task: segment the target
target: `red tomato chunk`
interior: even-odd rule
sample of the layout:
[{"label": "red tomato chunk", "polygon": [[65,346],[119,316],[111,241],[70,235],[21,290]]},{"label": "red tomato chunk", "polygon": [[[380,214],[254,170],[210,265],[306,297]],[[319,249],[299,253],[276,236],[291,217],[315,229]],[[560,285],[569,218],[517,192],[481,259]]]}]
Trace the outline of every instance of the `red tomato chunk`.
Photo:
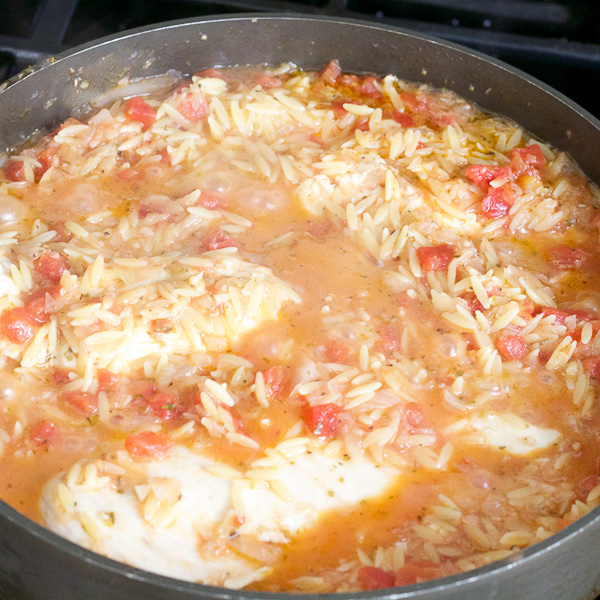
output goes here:
[{"label": "red tomato chunk", "polygon": [[340,407],[332,403],[327,403],[322,405],[310,406],[306,408],[304,416],[305,422],[310,432],[320,437],[329,438],[336,437],[339,425],[339,421],[338,416],[340,411]]},{"label": "red tomato chunk", "polygon": [[34,262],[34,268],[41,276],[55,283],[59,282],[63,274],[67,269],[67,265],[65,259],[57,252],[51,250],[40,255]]},{"label": "red tomato chunk", "polygon": [[149,128],[156,120],[156,111],[146,102],[138,96],[136,96],[127,101],[125,109],[125,114],[130,120],[139,122],[143,125],[145,129]]},{"label": "red tomato chunk", "polygon": [[32,293],[26,303],[25,307],[31,318],[38,324],[44,323],[48,320],[51,311],[48,307],[48,303],[52,298],[56,298],[59,294],[60,290],[58,286],[51,286],[47,287],[39,288],[34,292]]},{"label": "red tomato chunk", "polygon": [[383,327],[380,332],[381,342],[385,352],[389,354],[401,349],[401,344],[402,334],[398,326],[391,324]]},{"label": "red tomato chunk", "polygon": [[202,248],[207,251],[216,250],[229,247],[237,247],[238,245],[237,241],[229,236],[227,233],[221,230],[217,230],[207,235],[202,242]]},{"label": "red tomato chunk", "polygon": [[105,369],[103,369],[98,372],[98,392],[103,391],[110,391],[117,383],[119,379],[117,375]]},{"label": "red tomato chunk", "polygon": [[598,485],[599,481],[598,476],[593,475],[586,478],[581,482],[577,488],[576,495],[579,500],[584,502],[592,489]]},{"label": "red tomato chunk", "polygon": [[39,422],[32,426],[29,432],[29,438],[35,445],[39,446],[50,445],[56,441],[58,431],[55,423],[51,420],[46,420]]},{"label": "red tomato chunk", "polygon": [[403,127],[409,128],[415,126],[415,122],[413,117],[403,112],[397,110],[393,110],[390,115],[392,119],[399,123]]},{"label": "red tomato chunk", "polygon": [[186,94],[177,107],[178,112],[185,118],[191,121],[198,121],[206,117],[208,110],[208,105],[205,96],[202,94],[190,92]]},{"label": "red tomato chunk", "polygon": [[21,181],[25,181],[24,164],[22,160],[10,160],[4,168],[4,173],[7,180],[14,182]]},{"label": "red tomato chunk", "polygon": [[58,151],[58,147],[51,147],[42,151],[37,157],[38,162],[41,164],[41,167],[36,167],[34,171],[37,180],[39,180],[53,164],[58,163],[58,159],[56,157]]},{"label": "red tomato chunk", "polygon": [[202,190],[201,195],[198,201],[198,204],[205,208],[212,209],[223,209],[227,207],[227,201],[224,195],[206,190]]},{"label": "red tomato chunk", "polygon": [[528,346],[522,336],[518,335],[505,335],[496,341],[495,346],[502,358],[507,361],[522,360],[529,352]]},{"label": "red tomato chunk", "polygon": [[5,336],[13,343],[24,343],[30,340],[34,335],[37,329],[37,322],[27,310],[25,307],[16,307],[11,309],[4,311],[0,317],[0,329]]},{"label": "red tomato chunk", "polygon": [[585,372],[589,373],[590,377],[599,381],[600,377],[600,355],[595,355],[589,357],[582,360],[582,365]]},{"label": "red tomato chunk", "polygon": [[58,385],[62,385],[70,382],[69,371],[65,369],[56,369],[53,374],[54,382]]},{"label": "red tomato chunk", "polygon": [[591,311],[572,309],[559,309],[551,307],[541,307],[539,311],[545,315],[543,316],[549,316],[554,315],[555,319],[554,323],[564,325],[565,323],[565,319],[570,316],[575,316],[577,321],[591,321],[596,319],[596,314]]},{"label": "red tomato chunk", "polygon": [[447,269],[454,256],[454,251],[453,246],[446,244],[435,246],[423,246],[417,249],[417,256],[421,269],[426,272],[434,272]]},{"label": "red tomato chunk", "polygon": [[566,245],[562,244],[550,248],[547,252],[551,263],[555,266],[561,269],[577,269],[582,265],[586,258],[585,254],[582,250]]},{"label": "red tomato chunk", "polygon": [[325,344],[324,351],[325,357],[328,362],[345,364],[349,360],[352,354],[351,348],[346,344],[340,340],[332,338],[327,340]]},{"label": "red tomato chunk", "polygon": [[270,76],[266,74],[261,74],[254,78],[255,84],[260,86],[264,89],[271,89],[281,87],[283,81],[279,78],[274,76]]},{"label": "red tomato chunk", "polygon": [[287,376],[286,369],[280,365],[271,367],[263,372],[264,383],[267,390],[267,393],[274,397],[281,397],[285,389],[287,381]]},{"label": "red tomato chunk", "polygon": [[329,85],[334,85],[341,73],[341,68],[337,60],[333,60],[321,71],[321,78],[323,82]]},{"label": "red tomato chunk", "polygon": [[366,566],[359,569],[358,574],[358,580],[362,590],[374,590],[392,587],[395,585],[395,577],[394,575],[383,570],[383,569],[371,566]]},{"label": "red tomato chunk", "polygon": [[173,444],[173,443],[166,434],[160,432],[146,431],[134,433],[128,435],[125,442],[125,447],[128,453],[134,458],[143,458],[147,457],[158,458],[162,458]]},{"label": "red tomato chunk", "polygon": [[510,163],[510,167],[512,171],[517,177],[523,173],[536,174],[537,170],[543,167],[547,163],[539,145],[534,144],[523,148],[513,149],[509,154],[511,159]]},{"label": "red tomato chunk", "polygon": [[480,208],[481,213],[486,217],[490,219],[498,219],[507,215],[515,201],[515,197],[511,187],[508,183],[496,188],[491,188],[485,197],[482,201]]},{"label": "red tomato chunk", "polygon": [[466,177],[486,190],[490,183],[490,182],[498,178],[510,179],[510,171],[508,167],[503,167],[484,165],[471,165],[466,169],[465,174]]},{"label": "red tomato chunk", "polygon": [[98,412],[98,399],[96,395],[89,393],[78,391],[72,391],[66,393],[64,396],[65,401],[74,408],[86,416],[92,416]]},{"label": "red tomato chunk", "polygon": [[156,392],[146,401],[156,416],[162,420],[170,420],[183,412],[183,405],[173,396],[164,392]]}]

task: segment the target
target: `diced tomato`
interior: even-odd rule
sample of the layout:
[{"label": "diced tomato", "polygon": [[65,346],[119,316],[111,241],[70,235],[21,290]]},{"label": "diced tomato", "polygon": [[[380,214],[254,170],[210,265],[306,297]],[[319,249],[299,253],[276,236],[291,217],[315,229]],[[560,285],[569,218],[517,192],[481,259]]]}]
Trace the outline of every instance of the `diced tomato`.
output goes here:
[{"label": "diced tomato", "polygon": [[158,458],[162,458],[173,445],[173,443],[166,434],[161,432],[143,431],[142,432],[134,433],[128,435],[125,442],[125,448],[132,458],[143,458],[147,457]]},{"label": "diced tomato", "polygon": [[417,249],[417,256],[421,269],[426,272],[434,272],[447,269],[454,256],[454,250],[452,246],[448,244],[443,244],[435,246],[423,246]]},{"label": "diced tomato", "polygon": [[127,101],[125,108],[125,115],[132,121],[140,122],[146,130],[148,128],[156,121],[156,111],[146,102],[138,96],[135,96]]},{"label": "diced tomato", "polygon": [[379,333],[380,333],[381,343],[386,354],[390,354],[401,349],[401,345],[402,333],[397,325],[393,324],[389,324],[382,327]]},{"label": "diced tomato", "polygon": [[116,173],[117,178],[123,181],[138,181],[142,179],[142,173],[135,169],[130,168],[126,168],[121,170]]},{"label": "diced tomato", "polygon": [[584,371],[588,373],[590,377],[596,380],[600,380],[600,355],[594,355],[589,357],[582,360],[582,364]]},{"label": "diced tomato", "polygon": [[69,371],[65,369],[56,369],[53,374],[54,382],[58,385],[62,385],[70,382]]},{"label": "diced tomato", "polygon": [[328,85],[335,85],[335,84],[341,73],[341,68],[337,60],[332,60],[321,72],[320,76],[322,81]]},{"label": "diced tomato", "polygon": [[583,479],[577,488],[576,494],[578,499],[581,501],[585,501],[591,490],[597,486],[600,482],[597,475],[593,475]]},{"label": "diced tomato", "polygon": [[521,360],[528,354],[529,349],[523,337],[515,334],[516,335],[505,335],[496,340],[495,345],[496,348],[503,359],[508,361]]},{"label": "diced tomato", "polygon": [[532,302],[528,300],[524,300],[521,302],[521,306],[519,314],[520,317],[526,320],[531,320],[535,312],[535,308]]},{"label": "diced tomato", "polygon": [[12,182],[25,181],[24,166],[24,162],[21,160],[9,160],[4,169],[4,174],[7,179]]},{"label": "diced tomato", "polygon": [[280,365],[276,365],[262,372],[267,393],[274,397],[281,397],[284,393],[287,382],[287,373],[285,368]]},{"label": "diced tomato", "polygon": [[0,317],[0,329],[5,336],[13,343],[24,343],[30,340],[34,335],[37,329],[37,323],[25,307],[16,307],[4,311]]},{"label": "diced tomato", "polygon": [[380,568],[372,566],[364,566],[359,569],[358,574],[358,580],[362,590],[374,590],[392,587],[395,585],[395,576]]},{"label": "diced tomato", "polygon": [[406,409],[406,416],[407,422],[410,426],[414,427],[418,427],[422,425],[425,419],[425,414],[421,406],[417,404],[410,404]]},{"label": "diced tomato", "polygon": [[372,98],[381,97],[382,93],[381,92],[376,85],[377,78],[370,76],[366,76],[362,82],[361,91],[365,96]]},{"label": "diced tomato", "polygon": [[474,315],[478,311],[483,312],[484,308],[483,306],[475,294],[471,292],[465,294],[464,298],[468,305],[470,312]]},{"label": "diced tomato", "polygon": [[198,121],[206,117],[208,110],[208,106],[206,98],[204,94],[191,92],[186,94],[184,98],[180,102],[177,107],[178,112],[185,118],[191,121]]},{"label": "diced tomato", "polygon": [[366,131],[370,131],[370,126],[369,119],[366,117],[363,118],[355,120],[354,125],[354,130]]},{"label": "diced tomato", "polygon": [[25,308],[33,320],[38,324],[46,322],[51,314],[47,304],[48,295],[55,298],[59,295],[60,289],[58,285],[56,286],[48,286],[39,288],[30,295],[26,303]]},{"label": "diced tomato", "polygon": [[424,95],[420,94],[418,95],[412,92],[400,92],[400,98],[405,105],[413,112],[422,113],[428,111],[428,97]]},{"label": "diced tomato", "polygon": [[59,282],[62,276],[67,269],[66,259],[57,252],[53,251],[46,251],[37,258],[34,262],[34,268],[41,276],[55,283]]},{"label": "diced tomato", "polygon": [[49,317],[49,314],[46,309],[46,302],[45,298],[41,297],[37,297],[29,302],[25,307],[30,316],[37,324],[41,324],[47,321]]},{"label": "diced tomato", "polygon": [[333,111],[336,118],[340,119],[347,115],[348,113],[344,107],[344,104],[361,104],[360,102],[347,98],[337,98],[331,102],[331,110]]},{"label": "diced tomato", "polygon": [[227,201],[224,195],[219,193],[206,190],[201,190],[201,195],[199,199],[198,204],[205,208],[212,209],[222,209],[227,208]]},{"label": "diced tomato", "polygon": [[473,333],[468,332],[461,334],[464,340],[468,351],[476,351],[480,349],[478,342]]},{"label": "diced tomato", "polygon": [[119,379],[117,375],[105,369],[102,369],[98,371],[97,379],[98,381],[98,392],[112,390],[117,383]]},{"label": "diced tomato", "polygon": [[221,79],[227,82],[228,78],[218,69],[211,68],[211,69],[202,70],[194,75],[201,78],[216,78]]},{"label": "diced tomato", "polygon": [[271,76],[264,74],[260,74],[254,78],[254,84],[261,86],[264,90],[271,89],[281,87],[282,81],[279,77]]},{"label": "diced tomato", "polygon": [[231,415],[236,432],[246,435],[247,431],[245,424],[242,418],[238,412],[235,408],[229,408],[228,411]]},{"label": "diced tomato", "polygon": [[71,406],[86,416],[90,416],[96,414],[98,411],[98,397],[94,394],[78,391],[69,391],[64,396],[64,400]]},{"label": "diced tomato", "polygon": [[38,181],[55,162],[56,160],[55,158],[58,151],[58,146],[52,146],[40,152],[40,154],[36,157],[41,166],[34,169],[35,176]]},{"label": "diced tomato", "polygon": [[229,247],[238,247],[238,242],[222,230],[216,230],[205,237],[202,242],[202,248],[207,251],[216,250]]},{"label": "diced tomato", "polygon": [[482,201],[480,208],[481,213],[486,217],[490,219],[498,219],[507,215],[515,201],[515,197],[510,184],[505,184],[496,188],[490,188],[486,196]]},{"label": "diced tomato", "polygon": [[390,115],[392,119],[399,123],[403,127],[415,127],[415,122],[412,116],[404,112],[401,112],[397,110],[393,110]]},{"label": "diced tomato", "polygon": [[429,114],[429,118],[432,123],[439,126],[446,126],[454,124],[456,122],[454,117],[450,114],[439,108],[430,108]]},{"label": "diced tomato", "polygon": [[434,562],[427,560],[422,560],[420,561],[408,562],[401,568],[396,571],[395,578],[395,585],[398,586],[409,585],[433,579],[438,576],[438,568]]},{"label": "diced tomato", "polygon": [[357,92],[361,91],[362,81],[358,75],[345,73],[341,75],[337,81],[337,85],[348,87]]},{"label": "diced tomato", "polygon": [[541,307],[538,313],[540,312],[544,314],[544,316],[549,316],[554,315],[555,319],[554,323],[564,325],[565,323],[565,319],[570,316],[575,316],[577,321],[593,321],[598,317],[594,312],[590,311],[574,309],[559,309],[551,307]]},{"label": "diced tomato", "polygon": [[561,244],[556,246],[549,248],[547,252],[551,263],[555,266],[561,269],[579,269],[588,256],[581,250],[565,244]]},{"label": "diced tomato", "polygon": [[32,426],[29,432],[29,439],[37,446],[51,445],[57,440],[58,431],[55,423],[51,420],[43,420]]},{"label": "diced tomato", "polygon": [[60,220],[53,223],[52,227],[57,234],[53,240],[59,242],[66,242],[70,240],[73,235],[65,226],[65,221],[60,221]]},{"label": "diced tomato", "polygon": [[352,354],[352,351],[350,347],[340,340],[336,338],[330,338],[325,342],[324,351],[325,357],[328,362],[345,364],[349,360]]},{"label": "diced tomato", "polygon": [[535,174],[537,170],[542,168],[547,163],[539,145],[534,144],[526,147],[514,149],[509,153],[510,159],[510,168],[517,178],[523,173]]},{"label": "diced tomato", "polygon": [[156,416],[163,420],[169,420],[179,415],[183,412],[183,404],[177,401],[175,397],[167,393],[158,391],[146,400],[147,402]]},{"label": "diced tomato", "polygon": [[131,395],[134,400],[141,400],[145,401],[156,392],[156,386],[153,380],[147,379],[136,380],[130,381],[127,388],[127,392]]},{"label": "diced tomato", "polygon": [[466,177],[484,189],[487,189],[491,181],[500,177],[510,179],[510,171],[508,167],[502,167],[476,164],[474,165],[470,165],[465,171],[465,177]]},{"label": "diced tomato", "polygon": [[320,437],[329,438],[336,437],[339,425],[339,421],[338,416],[340,411],[340,407],[332,403],[327,403],[321,405],[311,406],[307,406],[304,412],[304,420],[310,432]]}]

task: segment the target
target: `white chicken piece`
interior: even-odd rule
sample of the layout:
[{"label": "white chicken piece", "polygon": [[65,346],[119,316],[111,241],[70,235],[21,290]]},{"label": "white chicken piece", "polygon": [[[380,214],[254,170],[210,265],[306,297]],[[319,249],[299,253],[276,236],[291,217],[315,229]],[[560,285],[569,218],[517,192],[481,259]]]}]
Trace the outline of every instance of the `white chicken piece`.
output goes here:
[{"label": "white chicken piece", "polygon": [[44,522],[52,531],[91,550],[139,568],[180,579],[233,588],[240,588],[267,575],[283,544],[287,543],[303,530],[315,525],[321,516],[382,494],[394,483],[399,472],[378,466],[360,454],[344,461],[315,450],[279,462],[277,466],[240,472],[183,448],[172,448],[162,460],[133,461],[123,451],[114,463],[82,460],[70,470],[54,477],[45,485],[40,506]]},{"label": "white chicken piece", "polygon": [[515,455],[525,455],[548,447],[559,439],[561,435],[559,431],[540,427],[529,423],[512,413],[489,413],[482,416],[475,416],[470,419],[470,427],[483,436],[487,445],[504,450]]}]

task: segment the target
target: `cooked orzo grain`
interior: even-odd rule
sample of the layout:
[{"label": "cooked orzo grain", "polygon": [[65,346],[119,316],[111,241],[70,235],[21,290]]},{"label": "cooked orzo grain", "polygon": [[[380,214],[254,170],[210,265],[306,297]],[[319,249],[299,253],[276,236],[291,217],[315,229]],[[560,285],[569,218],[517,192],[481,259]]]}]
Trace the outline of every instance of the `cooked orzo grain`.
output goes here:
[{"label": "cooked orzo grain", "polygon": [[600,337],[598,193],[567,156],[500,117],[487,115],[453,95],[398,80],[343,74],[335,60],[317,74],[288,65],[268,70],[205,71],[181,81],[167,96],[127,97],[126,85],[86,121],[73,119],[4,160],[0,182],[0,496],[59,534],[97,552],[157,573],[226,587],[322,593],[406,585],[469,570],[507,556],[557,532],[598,504]]}]

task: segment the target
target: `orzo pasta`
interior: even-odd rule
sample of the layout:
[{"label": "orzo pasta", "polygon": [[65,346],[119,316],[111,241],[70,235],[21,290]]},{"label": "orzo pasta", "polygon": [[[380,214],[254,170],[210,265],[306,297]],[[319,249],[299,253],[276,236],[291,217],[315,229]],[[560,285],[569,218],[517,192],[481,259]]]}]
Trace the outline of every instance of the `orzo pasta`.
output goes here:
[{"label": "orzo pasta", "polygon": [[514,553],[561,530],[599,504],[600,332],[598,191],[566,156],[505,119],[485,114],[449,92],[437,91],[396,79],[343,74],[335,60],[317,74],[288,65],[272,69],[208,70],[146,97],[128,97],[126,85],[83,120],[73,118],[4,160],[0,178],[0,497],[57,533],[100,554],[161,574],[231,588],[307,592],[353,591],[411,584],[473,569]]}]

